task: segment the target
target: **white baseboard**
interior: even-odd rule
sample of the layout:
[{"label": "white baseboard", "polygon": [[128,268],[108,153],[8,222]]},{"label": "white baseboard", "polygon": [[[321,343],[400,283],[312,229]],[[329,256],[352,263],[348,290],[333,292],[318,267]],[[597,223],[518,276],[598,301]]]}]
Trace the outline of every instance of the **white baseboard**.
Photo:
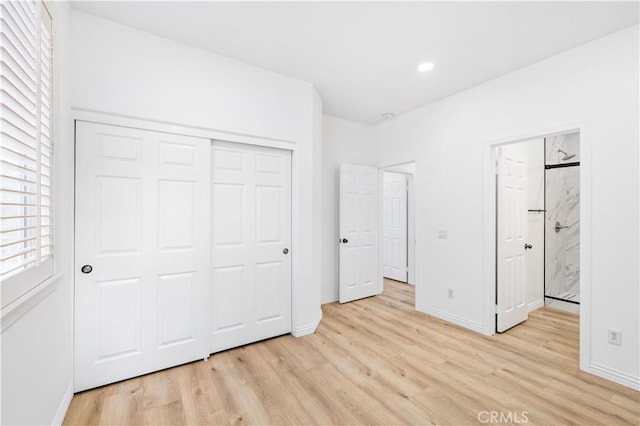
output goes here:
[{"label": "white baseboard", "polygon": [[544,307],[544,299],[542,299],[529,303],[528,308],[528,312],[531,312],[541,308]]},{"label": "white baseboard", "polygon": [[617,383],[635,390],[640,391],[640,377],[634,376],[628,374],[597,363],[592,362],[590,363],[588,373],[598,376],[613,382]]},{"label": "white baseboard", "polygon": [[336,302],[339,300],[339,295],[337,294],[332,294],[330,295],[326,295],[321,297],[321,304],[331,303]]},{"label": "white baseboard", "polygon": [[472,321],[466,318],[440,310],[440,309],[424,305],[418,305],[416,310],[430,315],[468,329],[482,334],[486,334],[482,326],[479,322]]},{"label": "white baseboard", "polygon": [[62,425],[63,422],[73,397],[73,381],[68,386],[58,408],[56,415],[52,422],[52,425]]},{"label": "white baseboard", "polygon": [[315,333],[316,330],[322,318],[322,310],[320,310],[318,316],[317,320],[312,323],[303,326],[297,327],[291,332],[294,337],[300,337],[311,334]]},{"label": "white baseboard", "polygon": [[560,300],[551,299],[546,297],[545,302],[545,306],[556,309],[571,313],[578,314],[580,313],[580,305]]}]

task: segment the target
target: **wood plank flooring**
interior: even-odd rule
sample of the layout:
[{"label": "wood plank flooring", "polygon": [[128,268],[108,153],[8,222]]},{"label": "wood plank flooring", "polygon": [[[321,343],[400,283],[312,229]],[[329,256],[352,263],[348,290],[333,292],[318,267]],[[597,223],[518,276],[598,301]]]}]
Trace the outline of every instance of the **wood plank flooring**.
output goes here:
[{"label": "wood plank flooring", "polygon": [[500,423],[607,425],[640,424],[640,393],[578,370],[578,316],[544,308],[531,314],[528,321],[500,335],[485,337],[413,310],[413,286],[386,280],[383,295],[342,305],[336,304],[323,305],[324,318],[316,334],[300,338],[288,335],[216,354],[206,362],[200,361],[80,393],[74,396],[64,424],[103,425],[140,424],[296,424],[354,425],[359,424],[443,424],[458,425]]}]

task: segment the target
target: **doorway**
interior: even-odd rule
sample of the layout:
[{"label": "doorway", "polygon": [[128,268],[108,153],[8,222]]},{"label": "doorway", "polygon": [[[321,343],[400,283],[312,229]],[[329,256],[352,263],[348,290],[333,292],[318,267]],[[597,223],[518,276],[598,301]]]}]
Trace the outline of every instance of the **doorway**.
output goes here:
[{"label": "doorway", "polygon": [[580,281],[580,134],[575,131],[516,142],[495,147],[496,167],[495,179],[496,247],[496,301],[496,332],[503,332],[527,319],[528,312],[547,306],[579,314]]},{"label": "doorway", "polygon": [[381,236],[380,274],[383,278],[381,282],[388,279],[415,286],[416,267],[415,269],[415,218],[416,204],[415,177],[416,169],[415,162],[408,162],[384,167],[380,169],[380,176],[382,200],[380,219]]},{"label": "doorway", "polygon": [[404,221],[405,225],[397,227],[405,232],[402,238],[405,243],[404,259],[397,262],[400,266],[405,265],[404,274],[395,280],[404,285],[415,285],[419,273],[415,260],[417,256],[415,219],[417,208],[416,171],[415,161],[379,167],[342,163],[340,167],[340,201],[339,216],[340,230],[338,238],[340,266],[339,293],[339,302],[343,303],[383,293],[385,280],[383,259],[384,255],[383,243],[384,227],[384,173],[389,172],[402,175],[405,197],[398,197],[398,207],[405,205]]}]

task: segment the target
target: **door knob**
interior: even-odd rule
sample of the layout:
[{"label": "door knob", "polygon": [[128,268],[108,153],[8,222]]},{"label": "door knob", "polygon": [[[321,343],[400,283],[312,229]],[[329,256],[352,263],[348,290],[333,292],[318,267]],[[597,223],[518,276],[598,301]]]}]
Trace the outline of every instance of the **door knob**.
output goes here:
[{"label": "door knob", "polygon": [[347,244],[348,243],[348,239],[345,238],[341,240],[341,243]]},{"label": "door knob", "polygon": [[526,242],[524,246],[525,250],[528,249],[532,249],[532,245],[527,243]]},{"label": "door knob", "polygon": [[90,265],[85,265],[81,267],[81,272],[85,274],[88,274],[92,272],[92,266]]},{"label": "door knob", "polygon": [[284,248],[282,252],[284,253],[282,254],[286,254],[284,255],[288,254],[289,250],[288,248]]}]

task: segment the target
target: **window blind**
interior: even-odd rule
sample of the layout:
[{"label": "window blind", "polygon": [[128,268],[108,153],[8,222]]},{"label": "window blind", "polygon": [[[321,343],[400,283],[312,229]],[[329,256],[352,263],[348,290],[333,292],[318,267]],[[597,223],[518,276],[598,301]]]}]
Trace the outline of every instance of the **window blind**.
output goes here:
[{"label": "window blind", "polygon": [[[49,270],[44,276],[50,276],[52,272],[52,262],[47,262],[53,255],[52,178],[53,151],[52,136],[52,85],[53,81],[52,62],[52,19],[41,1],[3,1],[0,7],[0,239],[0,279],[3,281],[28,269],[48,265]],[[29,274],[42,277],[44,274]]]}]

